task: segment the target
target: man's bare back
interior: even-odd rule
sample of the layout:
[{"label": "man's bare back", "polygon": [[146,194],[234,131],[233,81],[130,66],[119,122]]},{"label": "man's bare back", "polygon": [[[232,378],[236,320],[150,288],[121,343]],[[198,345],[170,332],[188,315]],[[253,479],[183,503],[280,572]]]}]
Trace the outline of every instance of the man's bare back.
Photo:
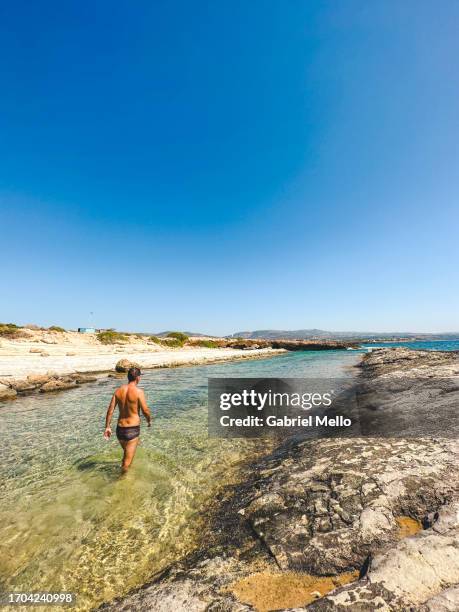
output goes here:
[{"label": "man's bare back", "polygon": [[126,472],[130,466],[134,457],[139,440],[140,432],[140,413],[141,411],[144,415],[150,428],[151,424],[151,414],[146,402],[145,396],[143,391],[137,387],[141,374],[139,368],[131,368],[128,372],[128,384],[123,385],[117,389],[114,393],[107,411],[104,438],[109,439],[112,434],[110,424],[116,405],[119,409],[119,413],[116,433],[118,440],[124,451],[122,466],[122,471]]}]

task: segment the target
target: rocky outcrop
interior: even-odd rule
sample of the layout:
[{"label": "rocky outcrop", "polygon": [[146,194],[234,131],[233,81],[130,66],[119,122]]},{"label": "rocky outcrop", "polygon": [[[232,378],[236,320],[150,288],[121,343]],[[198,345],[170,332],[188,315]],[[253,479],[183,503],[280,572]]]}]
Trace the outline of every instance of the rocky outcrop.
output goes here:
[{"label": "rocky outcrop", "polygon": [[421,376],[424,372],[425,375],[438,377],[452,373],[450,369],[457,370],[459,361],[459,355],[457,351],[451,351],[447,352],[437,351],[414,350],[403,347],[375,349],[364,355],[360,366],[365,377],[374,378],[374,377],[392,373],[398,376],[407,374],[411,375],[414,373]]},{"label": "rocky outcrop", "polygon": [[453,495],[452,486],[444,483],[440,475],[452,474],[459,475],[456,465],[457,457],[448,441],[442,444],[433,441],[341,440],[302,443],[289,452],[286,459],[275,460],[262,471],[274,469],[273,475],[263,476],[252,493],[244,500],[238,512],[243,515],[281,569],[299,570],[318,575],[327,575],[361,568],[366,558],[374,547],[397,541],[399,532],[398,516],[408,516],[423,522],[428,514],[435,511]]},{"label": "rocky outcrop", "polygon": [[58,379],[53,379],[49,381],[40,387],[40,392],[43,393],[49,392],[58,391],[69,389],[76,387],[77,385],[76,381],[68,377],[63,377]]},{"label": "rocky outcrop", "polygon": [[280,349],[290,351],[308,351],[331,350],[341,350],[350,348],[357,349],[359,345],[353,342],[333,341],[334,340],[324,341],[298,340],[279,339],[277,340],[266,340],[260,339],[256,340],[246,339],[240,339],[236,340],[227,340],[225,345],[232,348],[245,349],[243,350],[266,348]]},{"label": "rocky outcrop", "polygon": [[42,393],[65,390],[74,388],[79,385],[96,381],[96,377],[88,374],[78,373],[72,373],[62,376],[52,372],[41,375],[30,375],[25,379],[20,380],[10,379],[2,379],[2,384],[0,384],[0,401],[4,401],[16,398],[19,395],[24,395],[36,392]]},{"label": "rocky outcrop", "polygon": [[117,363],[115,367],[116,372],[123,373],[127,373],[129,369],[133,367],[138,368],[140,369],[140,365],[134,362],[127,359],[122,359],[117,362]]},{"label": "rocky outcrop", "polygon": [[[205,611],[262,610],[370,611],[441,610],[455,609],[459,578],[459,445],[456,438],[352,438],[287,441],[270,455],[247,467],[242,484],[222,492],[212,510],[212,520],[197,551],[152,580],[148,585],[102,608],[111,610]],[[414,384],[424,384],[426,378],[435,382],[437,376],[456,375],[459,356],[434,353],[413,355],[404,348],[374,352],[363,360],[362,377],[367,385],[408,370],[414,375]],[[257,604],[255,586],[250,601],[236,585],[250,575],[254,585],[261,574],[288,576],[293,571],[317,580],[319,585],[325,576],[350,576],[353,582],[327,593],[321,588],[311,588],[293,608],[288,598],[283,602]],[[442,410],[445,394],[452,403],[458,390],[451,386],[446,392],[430,393],[432,411]],[[391,389],[393,402],[396,407],[399,396],[396,385]],[[411,392],[411,410],[417,409],[416,393]],[[401,393],[404,409],[408,410],[408,396]],[[421,379],[415,369],[423,372]]]},{"label": "rocky outcrop", "polygon": [[345,610],[373,611],[377,609],[396,611],[415,609],[421,611],[457,610],[457,607],[446,607],[458,602],[459,560],[459,504],[455,502],[440,509],[437,522],[432,528],[399,542],[394,546],[374,557],[371,568],[364,580],[338,590],[306,609],[321,612],[341,612]]},{"label": "rocky outcrop", "polygon": [[275,349],[282,349],[290,351],[311,351],[334,350],[341,350],[350,348],[357,349],[359,345],[351,342],[333,341],[323,341],[325,342],[294,340],[275,340],[270,342],[270,346]]}]

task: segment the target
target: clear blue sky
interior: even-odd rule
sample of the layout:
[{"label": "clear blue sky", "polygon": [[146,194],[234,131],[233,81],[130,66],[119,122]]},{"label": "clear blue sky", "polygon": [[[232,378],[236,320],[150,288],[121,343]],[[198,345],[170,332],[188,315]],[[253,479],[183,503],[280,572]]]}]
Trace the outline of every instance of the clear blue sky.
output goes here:
[{"label": "clear blue sky", "polygon": [[245,329],[318,327],[331,330],[424,331],[458,330],[459,112],[459,4],[456,0],[353,1],[150,1],[5,2],[0,10],[0,170],[2,278],[1,320],[73,327],[87,324],[129,330],[183,329],[223,334]]}]

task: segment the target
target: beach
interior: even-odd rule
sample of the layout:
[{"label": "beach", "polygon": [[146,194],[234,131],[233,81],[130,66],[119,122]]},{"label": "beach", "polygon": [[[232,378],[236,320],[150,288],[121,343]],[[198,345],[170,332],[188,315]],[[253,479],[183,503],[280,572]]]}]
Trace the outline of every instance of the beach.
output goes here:
[{"label": "beach", "polygon": [[[126,359],[137,364],[143,369],[148,369],[221,362],[229,360],[261,358],[284,353],[285,349],[274,349],[270,347],[250,348],[208,348],[200,346],[186,346],[175,348],[161,345],[142,336],[132,335],[127,336],[127,341],[106,345],[98,341],[96,334],[25,329],[20,331],[20,337],[12,339],[1,337],[0,342],[0,385],[9,386],[19,383],[19,392],[27,392],[27,377],[39,376],[60,377],[76,374],[98,374],[115,371],[116,364],[122,359]],[[80,382],[86,382],[83,377]]]},{"label": "beach", "polygon": [[256,340],[237,338],[195,337],[183,335],[182,341],[172,337],[161,338],[154,336],[134,334],[121,334],[110,331],[103,333],[80,333],[73,331],[26,328],[14,329],[11,336],[0,336],[0,402],[14,399],[20,394],[61,391],[94,381],[107,374],[112,377],[116,373],[125,373],[132,364],[143,370],[189,366],[242,360],[261,359],[282,355],[287,351],[326,351],[343,350],[356,344],[341,341],[291,340]]}]

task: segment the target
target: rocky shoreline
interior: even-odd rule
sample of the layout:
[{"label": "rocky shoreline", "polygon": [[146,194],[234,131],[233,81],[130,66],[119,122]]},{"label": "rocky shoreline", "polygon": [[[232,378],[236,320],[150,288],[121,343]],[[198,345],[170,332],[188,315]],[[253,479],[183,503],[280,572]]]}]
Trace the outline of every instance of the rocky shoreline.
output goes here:
[{"label": "rocky shoreline", "polygon": [[97,334],[79,334],[75,332],[21,329],[18,338],[0,338],[0,401],[12,400],[18,396],[39,392],[63,391],[90,382],[115,371],[120,360],[124,359],[136,363],[143,370],[161,368],[209,364],[236,360],[265,358],[282,354],[287,351],[310,350],[342,350],[356,346],[346,342],[276,341],[234,339],[214,339],[207,342],[199,338],[190,338],[188,344],[177,348],[165,345],[146,337],[135,335],[126,336],[123,341],[105,345],[99,341]]},{"label": "rocky shoreline", "polygon": [[[101,609],[170,612],[301,610],[328,611],[394,611],[417,610],[421,612],[459,609],[459,447],[456,436],[411,438],[359,437],[285,442],[271,454],[244,468],[242,483],[222,491],[209,513],[209,525],[198,550],[156,577],[148,584],[125,597],[103,605]],[[375,389],[384,381],[391,384],[391,406],[407,408],[408,396],[404,388],[400,394],[396,383],[402,377],[412,377],[411,410],[417,411],[416,391],[419,385],[430,385],[430,411],[444,411],[446,400],[449,406],[459,407],[459,354],[396,349],[379,349],[363,357],[358,380]],[[443,383],[450,380],[446,391]]]},{"label": "rocky shoreline", "polygon": [[211,355],[203,358],[195,357],[185,360],[166,362],[155,365],[143,365],[131,359],[121,359],[115,365],[113,370],[102,370],[78,372],[71,372],[64,374],[51,371],[41,374],[31,374],[24,378],[16,378],[0,377],[0,402],[13,400],[20,396],[41,393],[63,391],[75,388],[84,384],[99,381],[103,382],[108,377],[126,378],[120,374],[127,372],[126,367],[118,365],[127,362],[144,370],[163,368],[171,368],[213,364],[228,361],[235,361],[266,358],[281,354],[286,351],[270,351],[263,349],[238,353]]}]

